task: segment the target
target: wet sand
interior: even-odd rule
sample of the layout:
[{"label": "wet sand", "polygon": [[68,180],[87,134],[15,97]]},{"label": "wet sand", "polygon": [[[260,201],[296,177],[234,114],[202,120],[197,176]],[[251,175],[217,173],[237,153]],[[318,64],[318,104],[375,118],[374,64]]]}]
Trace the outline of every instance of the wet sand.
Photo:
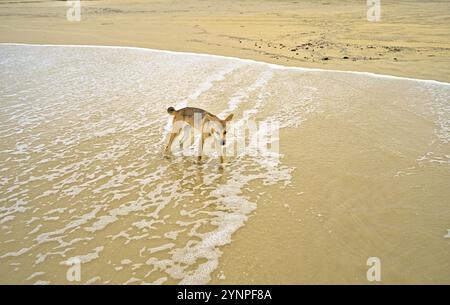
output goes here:
[{"label": "wet sand", "polygon": [[126,1],[122,0],[100,1],[82,1],[81,22],[70,22],[66,21],[66,6],[64,1],[28,1],[13,0],[0,3],[0,42],[135,46],[157,49],[224,55],[292,66],[371,72],[416,78],[450,81],[450,20],[448,16],[450,9],[448,1],[382,1],[380,22],[368,22],[366,18],[367,9],[365,1],[311,1],[214,1],[185,0],[175,1]]},{"label": "wet sand", "polygon": [[[361,74],[286,69],[235,60],[171,54],[146,55],[148,51],[112,49],[87,50],[5,49],[0,44],[2,72],[0,123],[2,127],[0,198],[1,245],[0,249],[1,283],[66,283],[64,262],[71,257],[82,257],[82,283],[193,283],[234,284],[366,283],[367,257],[377,256],[382,261],[382,283],[450,283],[447,231],[449,227],[449,115],[450,48],[449,5],[447,1],[410,1],[382,2],[382,19],[379,23],[367,22],[365,1],[236,1],[82,1],[82,22],[67,22],[65,1],[17,1],[0,2],[0,42],[128,46],[231,56],[290,66],[371,72],[447,82],[423,82]],[[219,113],[233,111],[237,120],[247,116],[260,121],[272,117],[283,123],[280,133],[280,163],[273,167],[257,158],[230,158],[224,172],[219,172],[214,159],[199,165],[178,156],[168,160],[160,157],[167,120],[166,107],[184,104]]]},{"label": "wet sand", "polygon": [[[0,75],[3,81],[0,91],[1,178],[0,183],[0,251],[1,283],[66,284],[67,260],[78,258],[81,263],[81,283],[123,284],[230,283],[249,284],[366,283],[367,259],[375,256],[381,260],[382,283],[446,283],[450,280],[448,253],[450,179],[449,84],[430,81],[419,81],[357,73],[303,70],[229,58],[127,48],[0,45]],[[232,111],[235,124],[249,120],[260,122],[278,121],[279,151],[269,155],[253,153],[250,136],[247,154],[227,157],[224,169],[219,169],[217,158],[207,158],[198,164],[192,156],[183,156],[174,144],[172,157],[164,158],[161,153],[168,133],[168,105],[178,109],[187,105],[200,107],[224,117]],[[234,138],[230,131],[228,143]]]}]

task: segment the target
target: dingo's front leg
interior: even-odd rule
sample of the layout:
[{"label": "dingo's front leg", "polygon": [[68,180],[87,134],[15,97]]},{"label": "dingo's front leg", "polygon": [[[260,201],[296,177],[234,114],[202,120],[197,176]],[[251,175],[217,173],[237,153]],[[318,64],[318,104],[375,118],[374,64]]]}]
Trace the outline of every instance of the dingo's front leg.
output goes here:
[{"label": "dingo's front leg", "polygon": [[201,161],[202,158],[203,150],[204,143],[206,139],[210,134],[208,133],[202,132],[202,135],[200,143],[198,158],[198,161]]}]

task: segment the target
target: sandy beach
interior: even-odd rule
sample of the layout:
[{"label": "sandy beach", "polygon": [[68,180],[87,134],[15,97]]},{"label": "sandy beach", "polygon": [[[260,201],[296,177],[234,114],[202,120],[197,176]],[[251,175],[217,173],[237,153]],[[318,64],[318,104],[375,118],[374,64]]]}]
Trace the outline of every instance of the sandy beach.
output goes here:
[{"label": "sandy beach", "polygon": [[[449,1],[383,1],[380,22],[367,22],[365,1],[215,1],[188,0],[184,1],[83,1],[80,22],[66,21],[66,1],[0,1],[0,270],[0,284],[374,284],[367,275],[369,258],[378,258],[381,263],[381,284],[450,284],[450,209],[450,82],[450,10]],[[168,106],[178,109],[188,106],[201,107],[223,119],[232,113],[234,126],[243,128],[243,134],[228,132],[227,146],[233,146],[233,139],[245,139],[245,153],[227,156],[222,167],[214,154],[199,162],[177,138],[169,155],[161,153],[172,128]],[[81,279],[76,282],[66,276],[73,261],[81,266]],[[265,155],[255,148],[262,143],[265,148],[277,144],[277,150]],[[252,121],[259,130],[244,129]]]},{"label": "sandy beach", "polygon": [[[116,284],[230,284],[366,283],[367,258],[376,256],[382,260],[383,283],[449,283],[448,255],[449,183],[449,84],[345,72],[313,71],[221,57],[114,47],[66,47],[0,44],[0,75],[4,85],[0,87],[1,172],[0,189],[0,251],[1,283],[66,284],[67,260],[80,259],[82,274],[81,283]],[[175,144],[170,157],[161,156],[171,126],[166,110],[169,103],[178,109],[188,105],[207,109],[223,118],[233,112],[236,129],[249,120],[259,124],[275,122],[273,141],[279,142],[279,149],[267,155],[251,149],[267,137],[249,135],[246,153],[227,157],[223,169],[218,168],[217,158],[212,156],[199,163]],[[241,138],[230,131],[227,143]],[[255,131],[264,134],[265,127]]]},{"label": "sandy beach", "polygon": [[0,3],[0,42],[133,46],[167,50],[213,54],[244,58],[290,66],[370,72],[450,82],[450,22],[448,1],[382,1],[380,22],[368,22],[366,1],[335,0],[313,1],[261,1],[257,0],[237,1],[212,1],[189,0],[170,1],[114,0],[81,2],[81,22],[70,22],[66,20],[66,1],[28,1],[13,0]]}]

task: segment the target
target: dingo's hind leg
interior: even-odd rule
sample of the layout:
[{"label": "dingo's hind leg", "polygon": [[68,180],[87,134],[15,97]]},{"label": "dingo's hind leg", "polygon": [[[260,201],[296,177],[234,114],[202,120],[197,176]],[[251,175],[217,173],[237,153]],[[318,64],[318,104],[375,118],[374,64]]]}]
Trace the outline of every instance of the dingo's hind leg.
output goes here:
[{"label": "dingo's hind leg", "polygon": [[178,120],[177,122],[174,122],[173,126],[168,143],[165,148],[165,153],[167,153],[169,152],[174,140],[180,133],[182,129],[181,127],[181,123],[180,125]]}]

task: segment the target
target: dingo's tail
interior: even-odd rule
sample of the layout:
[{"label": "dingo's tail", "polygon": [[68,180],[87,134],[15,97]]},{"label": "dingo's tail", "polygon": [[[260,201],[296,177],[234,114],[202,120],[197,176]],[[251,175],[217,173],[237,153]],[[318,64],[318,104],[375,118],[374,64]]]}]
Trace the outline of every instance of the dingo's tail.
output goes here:
[{"label": "dingo's tail", "polygon": [[176,111],[173,107],[169,107],[167,110],[167,111],[170,115],[174,115]]}]

